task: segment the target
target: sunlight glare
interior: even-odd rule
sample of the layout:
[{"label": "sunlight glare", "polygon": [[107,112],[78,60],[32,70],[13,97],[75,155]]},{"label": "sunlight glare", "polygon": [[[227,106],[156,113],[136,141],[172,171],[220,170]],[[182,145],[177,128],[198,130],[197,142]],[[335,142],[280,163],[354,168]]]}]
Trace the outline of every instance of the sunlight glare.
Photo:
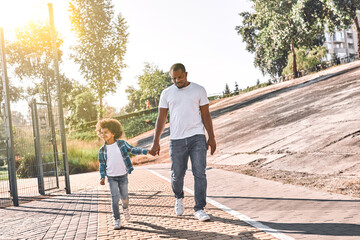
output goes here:
[{"label": "sunlight glare", "polygon": [[0,8],[0,28],[1,26],[9,39],[9,37],[13,38],[15,33],[16,28],[19,28],[24,26],[28,23],[32,21],[34,22],[41,21],[41,22],[48,21],[48,12],[47,3],[50,1],[38,0],[14,0],[10,1],[1,1]]}]

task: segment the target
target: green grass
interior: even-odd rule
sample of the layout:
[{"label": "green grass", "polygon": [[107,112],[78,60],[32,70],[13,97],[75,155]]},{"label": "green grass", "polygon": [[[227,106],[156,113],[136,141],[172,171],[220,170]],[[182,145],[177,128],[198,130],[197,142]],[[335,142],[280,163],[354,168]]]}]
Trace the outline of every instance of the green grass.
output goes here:
[{"label": "green grass", "polygon": [[73,174],[94,171],[98,171],[98,152],[99,148],[102,143],[97,141],[90,141],[72,140],[67,141],[67,153],[68,157],[69,169],[70,174]]},{"label": "green grass", "polygon": [[8,180],[8,170],[7,166],[4,166],[0,167],[0,180]]}]

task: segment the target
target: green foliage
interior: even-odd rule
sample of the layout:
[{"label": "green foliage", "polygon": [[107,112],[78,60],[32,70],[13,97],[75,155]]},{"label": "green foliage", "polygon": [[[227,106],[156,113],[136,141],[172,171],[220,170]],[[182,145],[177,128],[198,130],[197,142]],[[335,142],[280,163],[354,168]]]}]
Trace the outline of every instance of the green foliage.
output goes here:
[{"label": "green foliage", "polygon": [[16,161],[17,176],[20,178],[30,178],[35,177],[37,176],[36,161],[35,155],[26,155],[25,157]]},{"label": "green foliage", "polygon": [[[360,10],[360,1],[358,0],[322,0],[327,4],[332,6],[332,9],[337,9],[333,11],[337,13],[334,18],[334,16],[331,18],[336,21],[335,24],[344,26],[342,28],[346,28],[352,24],[354,24],[357,32],[357,36],[358,42],[357,41],[358,49],[358,57],[360,57],[360,27],[359,20],[357,15],[357,11]],[[337,23],[341,20],[341,24]]]},{"label": "green foliage", "polygon": [[[313,69],[322,62],[321,59],[325,57],[328,51],[325,47],[321,46],[322,47],[314,47],[310,50],[304,48],[296,49],[297,62],[297,66],[298,70]],[[285,68],[283,72],[286,75],[291,74],[293,69],[293,60],[291,54],[289,54],[288,60],[288,64]]]},{"label": "green foliage", "polygon": [[68,139],[71,140],[83,140],[88,141],[97,139],[98,137],[95,132],[94,127],[91,127],[84,130],[79,130],[71,132],[68,135]]},{"label": "green foliage", "polygon": [[230,96],[231,92],[227,83],[226,82],[225,88],[223,92],[223,97],[225,97]]},{"label": "green foliage", "polygon": [[69,101],[69,107],[71,114],[67,120],[71,127],[74,128],[81,124],[92,121],[97,118],[97,112],[96,99],[93,93],[91,93],[90,89],[86,87],[77,85],[79,86],[74,87],[70,94],[69,98],[73,101]]},{"label": "green foliage", "polygon": [[[115,93],[117,85],[121,80],[121,69],[125,68],[124,60],[124,56],[126,52],[126,46],[128,39],[127,27],[125,19],[119,13],[116,17],[114,13],[114,8],[110,0],[101,0],[97,1],[89,0],[70,0],[70,18],[72,25],[72,30],[76,33],[78,40],[78,44],[73,47],[75,53],[72,57],[76,63],[80,64],[80,70],[90,87],[96,94],[99,104],[101,110],[103,107],[103,99],[106,93]],[[99,117],[102,118],[103,111],[99,110]]]},{"label": "green foliage", "polygon": [[[328,10],[321,0],[304,0],[300,1],[282,0],[269,1],[257,0],[252,0],[254,12],[243,12],[239,14],[243,18],[242,25],[236,27],[237,32],[243,37],[243,41],[247,44],[246,49],[255,54],[254,64],[265,74],[267,73],[273,77],[280,76],[287,63],[289,54],[293,48],[292,46],[296,48],[304,47],[309,48],[316,44],[322,45],[324,38],[324,27],[327,19],[325,13],[331,15],[332,11]],[[296,61],[294,61],[295,66],[293,70],[296,74]]]},{"label": "green foliage", "polygon": [[138,117],[126,119],[121,121],[124,130],[127,138],[132,138],[144,132],[154,129],[158,113],[156,112],[157,113],[152,113]]},{"label": "green foliage", "polygon": [[[120,118],[123,116],[117,117],[113,117],[120,121],[125,132],[126,138],[131,138],[136,136],[144,132],[154,129],[157,117],[157,111],[152,111],[158,109],[152,109],[144,111],[143,110],[144,114],[139,114],[135,113],[126,115],[126,118]],[[74,131],[69,134],[69,139],[88,140],[93,140],[98,138],[95,132],[95,122],[91,122],[93,123],[81,130]]]},{"label": "green foliage", "polygon": [[136,89],[132,86],[130,86],[125,90],[128,95],[129,104],[125,108],[126,112],[132,112],[146,109],[146,101],[150,102],[151,106],[157,107],[161,92],[167,87],[171,85],[172,83],[171,79],[168,73],[164,72],[157,67],[149,63],[145,63],[145,66],[142,75],[138,77],[138,84],[141,89]]},{"label": "green foliage", "polygon": [[[45,95],[47,86],[51,95],[52,92],[55,97],[55,87],[56,85],[54,77],[54,70],[49,66],[53,60],[50,30],[49,26],[40,22],[38,23],[32,22],[22,28],[18,28],[16,31],[16,39],[7,46],[8,54],[8,61],[14,68],[15,75],[22,80],[31,80],[33,84],[31,87],[28,87],[26,93],[31,96],[38,95],[44,102],[46,99]],[[64,102],[68,92],[71,90],[72,86],[71,82],[64,74],[60,73],[61,88],[63,92]],[[56,48],[60,62],[62,55],[60,48],[63,43],[63,40],[57,36]],[[19,92],[17,94],[23,94],[20,87],[18,88]]]},{"label": "green foliage", "polygon": [[238,84],[235,80],[235,87],[234,94],[237,95],[238,95],[240,91],[238,85]]},{"label": "green foliage", "polygon": [[140,88],[142,92],[142,99],[151,100],[153,100],[154,103],[154,107],[158,105],[158,101],[161,93],[167,86],[171,85],[171,80],[168,73],[165,73],[156,66],[146,63],[143,71],[143,75],[139,76],[138,79],[138,83]]},{"label": "green foliage", "polygon": [[[35,155],[31,154],[28,154],[23,157],[16,160],[16,172],[18,177],[21,178],[32,178],[37,177],[37,164]],[[55,169],[54,163],[54,159],[52,155],[47,155],[42,157],[42,165],[44,176],[45,176],[49,173],[53,173]]]}]

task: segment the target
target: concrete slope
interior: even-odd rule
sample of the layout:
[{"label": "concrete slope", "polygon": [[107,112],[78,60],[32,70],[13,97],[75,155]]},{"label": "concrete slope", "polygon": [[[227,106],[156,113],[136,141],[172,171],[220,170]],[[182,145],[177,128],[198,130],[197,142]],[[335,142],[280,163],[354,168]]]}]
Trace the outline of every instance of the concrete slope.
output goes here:
[{"label": "concrete slope", "polygon": [[333,68],[318,74],[294,80],[262,89],[244,96],[237,96],[229,99],[225,102],[214,103],[212,112],[214,119],[215,132],[218,143],[218,150],[215,155],[208,158],[211,163],[236,165],[247,164],[252,162],[264,167],[283,170],[316,173],[334,173],[342,171],[352,174],[358,174],[360,167],[360,69],[360,61]]},{"label": "concrete slope", "polygon": [[[213,102],[210,107],[217,141],[217,152],[208,158],[209,163],[230,165],[255,164],[261,167],[292,171],[325,174],[341,172],[353,175],[360,175],[360,76],[360,61],[351,63],[332,68],[315,74],[273,85],[243,94]],[[164,162],[169,161],[168,149],[169,133],[167,127],[161,141],[161,155],[150,160],[156,162]],[[154,131],[152,130],[131,140],[134,144],[138,143],[138,146],[150,147]]]}]

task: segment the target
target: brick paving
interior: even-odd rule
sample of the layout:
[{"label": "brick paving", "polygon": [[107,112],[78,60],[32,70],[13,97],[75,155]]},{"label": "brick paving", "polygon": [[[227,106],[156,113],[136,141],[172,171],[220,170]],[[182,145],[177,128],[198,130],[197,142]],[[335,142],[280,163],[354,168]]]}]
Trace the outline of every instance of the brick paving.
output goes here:
[{"label": "brick paving", "polygon": [[132,218],[127,222],[123,221],[123,226],[121,230],[113,230],[113,221],[110,194],[107,186],[99,186],[99,177],[97,172],[70,176],[73,191],[71,195],[62,194],[23,204],[19,207],[11,207],[0,209],[0,239],[136,239],[265,239],[277,239],[264,232],[209,204],[207,205],[206,210],[211,217],[211,222],[200,222],[193,219],[193,197],[187,193],[184,200],[186,208],[183,216],[175,216],[173,208],[174,200],[173,194],[169,183],[146,170],[140,168],[133,172],[129,178],[130,203]]},{"label": "brick paving", "polygon": [[[310,240],[360,240],[360,199],[344,195],[336,194],[278,182],[258,178],[218,169],[208,169],[207,173],[208,185],[207,191],[208,197],[244,215],[277,231],[295,239]],[[158,164],[140,167],[155,171],[163,177],[170,178],[170,164]],[[185,177],[185,187],[191,190],[193,189],[193,177],[189,168]]]}]

